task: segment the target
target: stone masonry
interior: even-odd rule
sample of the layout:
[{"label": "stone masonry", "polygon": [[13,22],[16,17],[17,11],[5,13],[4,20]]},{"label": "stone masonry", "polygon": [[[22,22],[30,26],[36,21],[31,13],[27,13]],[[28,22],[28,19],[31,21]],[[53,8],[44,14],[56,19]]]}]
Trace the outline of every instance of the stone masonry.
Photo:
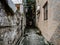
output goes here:
[{"label": "stone masonry", "polygon": [[[4,5],[2,5],[1,1],[0,4],[0,45],[10,45],[15,44],[18,38],[20,38],[21,34],[21,30],[22,32],[21,27],[21,22],[22,18],[20,12],[15,12],[14,16],[13,14],[12,16],[11,13],[7,14],[5,10]],[[22,30],[24,28],[22,25]],[[23,19],[24,19],[24,18],[23,17]],[[25,25],[25,24],[24,23],[24,25]]]},{"label": "stone masonry", "polygon": [[[49,41],[55,45],[60,45],[60,0],[36,0],[36,4],[37,2],[36,6],[40,6],[40,10],[39,8],[40,12],[40,14],[38,15],[35,15],[38,17],[39,16],[39,18],[37,19],[36,17],[36,20],[40,20],[35,22],[37,23],[36,24],[37,26],[40,30],[47,41]],[[43,9],[44,5],[47,6],[44,4],[48,3],[48,9],[47,7],[48,13],[48,19],[46,20],[44,20],[44,7]]]}]

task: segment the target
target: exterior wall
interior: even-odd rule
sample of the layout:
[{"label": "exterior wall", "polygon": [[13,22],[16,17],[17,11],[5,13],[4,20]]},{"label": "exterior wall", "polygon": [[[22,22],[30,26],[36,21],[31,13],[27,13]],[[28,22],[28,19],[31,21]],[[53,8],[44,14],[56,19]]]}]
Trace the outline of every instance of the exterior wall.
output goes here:
[{"label": "exterior wall", "polygon": [[[59,27],[60,23],[60,17],[59,19],[60,15],[60,7],[59,3],[60,5],[60,0],[39,0],[40,1],[39,5],[40,3],[40,16],[38,20],[40,21],[35,24],[39,24],[37,25],[38,27],[41,31],[46,40],[53,42],[55,45],[60,45],[59,41],[60,43],[60,25]],[[47,1],[48,1],[48,20],[45,20],[44,22],[44,14],[43,7],[46,2]],[[38,3],[37,0],[36,1],[36,3]]]},{"label": "exterior wall", "polygon": [[[53,1],[51,0],[50,2],[51,2],[50,7],[52,7],[52,10],[53,10],[53,21],[52,24],[50,24],[50,27],[51,27],[52,24],[53,24],[53,27],[52,26],[53,30],[55,30],[53,35],[52,35],[51,39],[53,39],[51,41],[56,44],[55,45],[60,45],[60,5],[59,4],[60,4],[60,0],[55,0]],[[51,6],[52,5],[52,6]],[[50,28],[49,28],[50,29]]]},{"label": "exterior wall", "polygon": [[17,0],[19,1],[15,0],[12,0],[14,4],[16,4],[20,5],[20,13],[23,14],[24,12],[23,0]]},{"label": "exterior wall", "polygon": [[20,6],[20,13],[23,14],[24,14],[24,7],[22,3]]},{"label": "exterior wall", "polygon": [[[38,12],[37,11],[39,10],[40,12],[40,0],[36,0],[36,25],[37,27],[38,25],[40,14],[37,14]],[[38,7],[39,7],[39,8],[38,8]]]},{"label": "exterior wall", "polygon": [[[10,13],[7,15],[7,13],[5,12],[4,5],[3,5],[0,3],[0,43],[1,45],[12,45],[12,44],[15,45],[16,42],[17,42],[17,39],[19,39],[21,37],[21,31],[23,30],[21,29],[21,20],[22,20],[22,15],[20,14],[20,12],[15,12],[15,14],[14,15],[11,15]],[[23,20],[24,21],[22,24],[25,25],[25,23],[24,23],[25,21]],[[25,26],[22,26],[23,29],[24,31],[24,28]],[[24,18],[23,19],[25,19],[25,17],[23,16]],[[24,23],[24,24],[23,23]],[[4,42],[4,43],[3,43]]]}]

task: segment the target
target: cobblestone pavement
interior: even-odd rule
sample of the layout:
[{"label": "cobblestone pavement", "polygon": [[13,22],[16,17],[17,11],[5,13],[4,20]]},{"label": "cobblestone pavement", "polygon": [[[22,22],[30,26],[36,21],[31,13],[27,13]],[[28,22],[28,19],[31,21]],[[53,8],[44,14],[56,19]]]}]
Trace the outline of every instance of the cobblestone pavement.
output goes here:
[{"label": "cobblestone pavement", "polygon": [[44,37],[37,34],[36,33],[36,29],[27,29],[25,34],[26,34],[25,38],[21,41],[19,45],[47,45],[49,44],[45,43]]}]

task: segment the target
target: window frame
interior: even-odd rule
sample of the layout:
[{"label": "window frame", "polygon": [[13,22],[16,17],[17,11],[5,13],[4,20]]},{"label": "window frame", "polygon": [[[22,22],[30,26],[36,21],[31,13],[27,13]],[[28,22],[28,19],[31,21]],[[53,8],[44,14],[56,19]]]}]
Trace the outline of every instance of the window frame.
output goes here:
[{"label": "window frame", "polygon": [[46,2],[43,7],[44,13],[44,20],[48,20],[48,2]]}]

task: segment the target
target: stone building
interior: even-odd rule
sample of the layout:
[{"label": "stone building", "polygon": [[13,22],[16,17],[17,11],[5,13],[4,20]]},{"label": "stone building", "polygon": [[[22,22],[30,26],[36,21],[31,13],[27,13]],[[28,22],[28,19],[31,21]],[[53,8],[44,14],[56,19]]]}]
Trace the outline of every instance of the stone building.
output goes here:
[{"label": "stone building", "polygon": [[60,0],[36,0],[36,4],[37,8],[36,13],[36,26],[38,26],[38,27],[42,33],[46,40],[54,44],[55,45],[60,45]]},{"label": "stone building", "polygon": [[17,14],[20,14],[20,16],[17,16],[21,19],[19,20],[20,22],[19,26],[20,25],[19,27],[21,28],[21,30],[22,36],[24,34],[24,30],[26,25],[26,18],[24,13],[24,9],[23,11],[24,7],[22,3],[15,3],[16,8],[17,6],[17,12],[16,10]]},{"label": "stone building", "polygon": [[[22,17],[20,13],[16,11],[17,9],[11,0],[3,0],[5,1],[1,0],[0,1],[0,45],[14,45],[17,41],[17,39],[21,37],[21,18],[22,20],[21,16]],[[23,17],[23,19],[24,19],[24,18]],[[23,28],[24,28],[24,27],[23,26]]]}]

